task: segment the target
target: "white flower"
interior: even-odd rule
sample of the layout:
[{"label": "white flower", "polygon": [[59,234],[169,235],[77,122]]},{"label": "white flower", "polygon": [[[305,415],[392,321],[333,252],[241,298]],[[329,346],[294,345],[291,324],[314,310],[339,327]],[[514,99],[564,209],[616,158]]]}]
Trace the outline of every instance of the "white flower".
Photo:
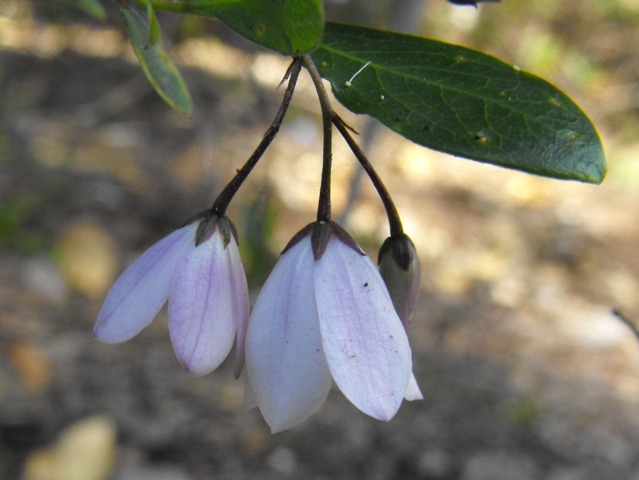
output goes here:
[{"label": "white flower", "polygon": [[150,323],[168,299],[168,310],[170,334],[176,355],[186,370],[192,375],[203,375],[215,369],[229,354],[237,331],[237,349],[236,376],[243,367],[244,343],[249,308],[247,284],[231,222],[225,217],[219,217],[208,212],[195,221],[175,231],[152,246],[124,271],[111,288],[98,315],[93,335],[104,343],[119,343],[132,338]]},{"label": "white flower", "polygon": [[318,410],[325,400],[334,381],[343,394],[361,411],[379,420],[389,420],[396,414],[404,397],[410,400],[422,397],[412,372],[411,352],[406,334],[375,264],[359,248],[345,231],[335,224],[319,222],[308,226],[292,240],[267,280],[258,298],[249,322],[246,350],[247,373],[257,404],[274,433],[296,425]]}]

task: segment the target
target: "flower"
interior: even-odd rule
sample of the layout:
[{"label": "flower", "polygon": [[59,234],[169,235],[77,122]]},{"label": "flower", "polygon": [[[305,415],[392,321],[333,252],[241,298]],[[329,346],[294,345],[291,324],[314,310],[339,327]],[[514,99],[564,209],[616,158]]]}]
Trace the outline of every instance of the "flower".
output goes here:
[{"label": "flower", "polygon": [[390,420],[399,409],[403,398],[411,399],[423,398],[412,373],[411,352],[406,334],[377,268],[343,229],[334,223],[316,222],[299,232],[288,245],[262,289],[251,316],[246,339],[246,363],[249,383],[261,412],[274,433],[296,425],[318,410],[325,400],[333,382],[352,403],[363,412],[379,420]]},{"label": "flower", "polygon": [[176,357],[191,375],[203,375],[215,369],[229,355],[237,331],[236,377],[242,369],[244,358],[244,342],[249,310],[247,283],[239,254],[234,227],[228,218],[207,211],[197,216],[195,220],[170,234],[152,246],[121,274],[109,291],[96,321],[94,336],[104,343],[119,343],[132,338],[150,323],[168,299],[169,330]]},{"label": "flower", "polygon": [[407,235],[403,234],[387,238],[380,249],[378,260],[380,273],[387,287],[395,308],[407,332],[408,331],[417,306],[420,290],[420,283],[421,269],[419,260],[413,243]]}]

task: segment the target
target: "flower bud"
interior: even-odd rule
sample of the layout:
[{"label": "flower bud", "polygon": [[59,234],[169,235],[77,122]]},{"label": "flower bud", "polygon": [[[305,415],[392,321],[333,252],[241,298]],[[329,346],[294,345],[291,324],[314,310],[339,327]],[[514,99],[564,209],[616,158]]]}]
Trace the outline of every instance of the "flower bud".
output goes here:
[{"label": "flower bud", "polygon": [[378,260],[379,270],[391,297],[395,309],[407,333],[416,310],[420,289],[421,268],[414,244],[407,235],[403,234],[387,238],[380,249]]}]

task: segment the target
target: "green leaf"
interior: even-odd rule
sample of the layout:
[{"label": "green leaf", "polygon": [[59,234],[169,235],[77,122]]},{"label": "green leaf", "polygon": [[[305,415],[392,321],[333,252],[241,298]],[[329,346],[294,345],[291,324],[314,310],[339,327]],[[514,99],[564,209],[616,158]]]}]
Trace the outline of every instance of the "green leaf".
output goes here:
[{"label": "green leaf", "polygon": [[[148,44],[148,40],[154,36],[150,33],[151,27],[144,17],[134,10],[127,7],[119,7],[124,20],[126,28],[136,55],[150,83],[161,97],[173,108],[183,113],[190,114],[192,109],[192,104],[189,92],[181,75],[166,53],[161,42],[157,41],[153,44]],[[157,35],[159,39],[159,25]]]},{"label": "green leaf", "polygon": [[451,154],[545,176],[599,183],[604,179],[606,165],[601,143],[595,128],[578,106],[559,90],[545,81],[488,55],[466,48],[423,38],[350,26],[327,23],[322,45],[312,56],[322,76],[330,81],[335,97],[352,112],[370,114],[398,133],[419,144]]},{"label": "green leaf", "polygon": [[317,48],[321,40],[324,24],[323,4],[321,0],[152,0],[154,7],[159,10],[191,13],[211,17],[217,17],[241,35],[265,47],[286,55],[297,56],[311,52]]},{"label": "green leaf", "polygon": [[105,20],[106,16],[106,12],[99,0],[65,0],[76,8],[93,17],[99,20]]},{"label": "green leaf", "polygon": [[159,23],[153,7],[152,3],[148,3],[147,6],[148,32],[147,39],[147,47],[152,46],[160,39],[161,35],[161,31]]}]

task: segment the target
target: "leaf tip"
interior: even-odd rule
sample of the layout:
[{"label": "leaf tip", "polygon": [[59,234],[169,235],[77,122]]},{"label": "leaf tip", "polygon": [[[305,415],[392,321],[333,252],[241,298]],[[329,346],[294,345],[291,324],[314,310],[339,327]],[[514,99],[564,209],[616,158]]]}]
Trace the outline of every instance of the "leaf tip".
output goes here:
[{"label": "leaf tip", "polygon": [[604,180],[607,174],[607,166],[605,160],[605,158],[601,157],[600,161],[593,163],[590,168],[588,173],[590,174],[587,181],[594,184],[601,184]]},{"label": "leaf tip", "polygon": [[601,184],[605,179],[607,172],[607,164],[602,144],[595,131],[596,136],[593,140],[590,146],[583,151],[585,155],[579,163],[577,164],[580,168],[575,172],[578,180],[593,184]]}]

